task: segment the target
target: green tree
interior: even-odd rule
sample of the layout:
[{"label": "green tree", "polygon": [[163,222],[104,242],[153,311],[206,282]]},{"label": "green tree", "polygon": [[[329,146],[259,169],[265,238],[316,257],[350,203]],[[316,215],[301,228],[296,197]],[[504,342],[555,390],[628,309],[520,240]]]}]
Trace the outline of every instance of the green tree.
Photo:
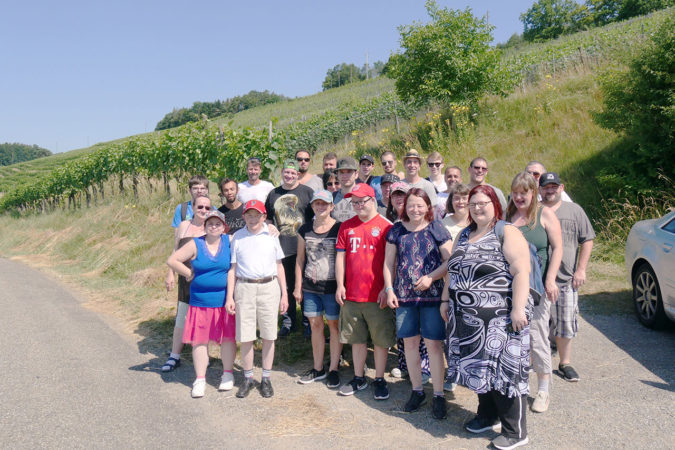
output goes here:
[{"label": "green tree", "polygon": [[467,7],[465,11],[441,8],[433,1],[427,1],[426,6],[431,22],[427,24],[416,23],[399,27],[402,51],[392,54],[387,65],[387,76],[394,79],[397,93],[401,99],[421,101],[435,100],[445,103],[473,103],[487,92],[501,92],[503,88],[503,73],[499,61],[499,51],[490,46],[493,27],[483,18],[478,20]]},{"label": "green tree", "polygon": [[323,90],[325,90],[337,87],[356,81],[366,80],[365,67],[361,69],[353,64],[341,63],[328,70],[322,85]]},{"label": "green tree", "polygon": [[587,8],[589,16],[589,21],[593,23],[596,26],[601,26],[616,21],[619,15],[619,13],[625,0],[586,0],[585,4]]},{"label": "green tree", "polygon": [[622,20],[641,15],[647,14],[653,11],[666,8],[675,5],[675,0],[623,0],[617,19]]},{"label": "green tree", "polygon": [[586,7],[579,4],[572,0],[538,0],[524,13],[519,16],[524,25],[523,38],[528,41],[539,41],[553,39],[563,34],[567,34],[572,33],[584,28],[587,24],[588,13]]},{"label": "green tree", "polygon": [[0,166],[3,166],[31,160],[47,156],[52,155],[52,152],[36,145],[28,145],[17,143],[4,143],[0,145]]},{"label": "green tree", "polygon": [[625,156],[634,177],[642,178],[651,176],[654,183],[658,167],[671,179],[675,179],[675,166],[672,161],[675,142],[675,16],[671,15],[652,36],[642,53],[629,63],[627,70],[615,70],[604,74],[601,80],[601,88],[604,98],[604,110],[595,116],[596,121],[602,126],[625,134],[634,144],[629,147],[633,149],[632,154]]},{"label": "green tree", "polygon": [[526,42],[521,34],[515,33],[504,43],[498,43],[496,46],[497,48],[502,49],[518,48],[524,45]]}]

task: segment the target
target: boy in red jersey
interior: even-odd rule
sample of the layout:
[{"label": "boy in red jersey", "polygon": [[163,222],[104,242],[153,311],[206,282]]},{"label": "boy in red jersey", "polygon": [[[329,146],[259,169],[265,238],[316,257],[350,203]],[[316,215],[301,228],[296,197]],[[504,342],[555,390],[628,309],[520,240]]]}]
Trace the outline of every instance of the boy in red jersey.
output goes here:
[{"label": "boy in red jersey", "polygon": [[383,270],[386,240],[385,236],[393,224],[377,213],[377,205],[373,188],[364,182],[355,186],[351,192],[346,194],[344,198],[349,198],[357,215],[342,224],[338,233],[335,271],[337,283],[336,300],[342,306],[339,321],[341,343],[352,345],[354,377],[351,381],[340,388],[339,394],[347,396],[366,388],[368,384],[364,376],[364,369],[367,353],[367,343],[369,332],[374,346],[376,377],[374,381],[374,399],[384,400],[390,397],[384,375],[388,349],[395,344],[395,321],[393,311],[386,306],[386,296],[384,292]]}]

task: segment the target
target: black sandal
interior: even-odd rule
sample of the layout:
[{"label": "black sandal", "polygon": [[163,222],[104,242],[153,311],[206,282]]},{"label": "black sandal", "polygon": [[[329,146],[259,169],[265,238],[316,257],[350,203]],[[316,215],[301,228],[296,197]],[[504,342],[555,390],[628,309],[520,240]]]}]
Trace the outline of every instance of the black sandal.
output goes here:
[{"label": "black sandal", "polygon": [[162,372],[171,372],[181,365],[181,360],[173,357],[169,357],[167,361],[165,363],[161,368]]}]

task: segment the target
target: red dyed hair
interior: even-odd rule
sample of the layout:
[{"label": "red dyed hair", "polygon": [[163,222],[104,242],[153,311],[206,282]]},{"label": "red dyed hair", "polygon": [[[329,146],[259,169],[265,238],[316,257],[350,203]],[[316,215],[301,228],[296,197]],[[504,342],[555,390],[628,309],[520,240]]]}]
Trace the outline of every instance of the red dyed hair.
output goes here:
[{"label": "red dyed hair", "polygon": [[[486,195],[490,200],[493,206],[495,215],[491,224],[491,226],[494,226],[498,220],[503,220],[504,216],[501,204],[493,188],[487,185],[476,185],[469,193],[469,203],[473,196],[479,193]],[[470,213],[469,215],[469,226],[472,231],[477,228],[477,226],[473,219]]]},{"label": "red dyed hair", "polygon": [[419,188],[413,188],[409,190],[406,196],[402,212],[400,217],[402,221],[409,222],[410,220],[406,210],[407,204],[409,197],[413,195],[417,197],[422,198],[426,204],[428,208],[424,218],[427,222],[432,222],[434,219],[434,214],[432,205],[428,195],[423,189]]}]

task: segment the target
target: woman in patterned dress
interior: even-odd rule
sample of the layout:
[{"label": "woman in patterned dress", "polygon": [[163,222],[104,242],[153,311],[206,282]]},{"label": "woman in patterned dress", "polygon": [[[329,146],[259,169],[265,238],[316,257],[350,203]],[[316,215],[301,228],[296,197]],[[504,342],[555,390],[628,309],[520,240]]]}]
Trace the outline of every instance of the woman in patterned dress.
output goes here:
[{"label": "woman in patterned dress", "polygon": [[427,400],[422,387],[422,378],[419,353],[420,337],[424,338],[429,353],[434,391],[432,411],[435,418],[442,419],[446,417],[446,406],[443,387],[444,379],[443,342],[446,335],[445,324],[439,310],[446,262],[449,257],[452,244],[451,236],[440,221],[434,220],[433,207],[425,191],[419,188],[412,188],[407,194],[400,220],[388,231],[383,275],[388,306],[396,311],[397,338],[403,339],[406,359],[410,362],[409,373],[412,386],[411,396],[404,408],[405,413],[416,411]]},{"label": "woman in patterned dress", "polygon": [[458,371],[459,383],[478,393],[478,415],[464,426],[469,432],[479,433],[501,426],[501,434],[491,442],[496,448],[505,449],[525,445],[528,441],[525,416],[527,403],[530,348],[529,319],[531,305],[529,299],[529,277],[530,265],[528,244],[518,228],[500,222],[503,214],[498,198],[490,186],[480,185],[473,188],[469,195],[469,204],[471,223],[454,241],[453,252],[448,263],[448,273],[442,299],[441,314],[445,319],[456,323],[455,334],[459,351],[452,362],[453,369]]}]

